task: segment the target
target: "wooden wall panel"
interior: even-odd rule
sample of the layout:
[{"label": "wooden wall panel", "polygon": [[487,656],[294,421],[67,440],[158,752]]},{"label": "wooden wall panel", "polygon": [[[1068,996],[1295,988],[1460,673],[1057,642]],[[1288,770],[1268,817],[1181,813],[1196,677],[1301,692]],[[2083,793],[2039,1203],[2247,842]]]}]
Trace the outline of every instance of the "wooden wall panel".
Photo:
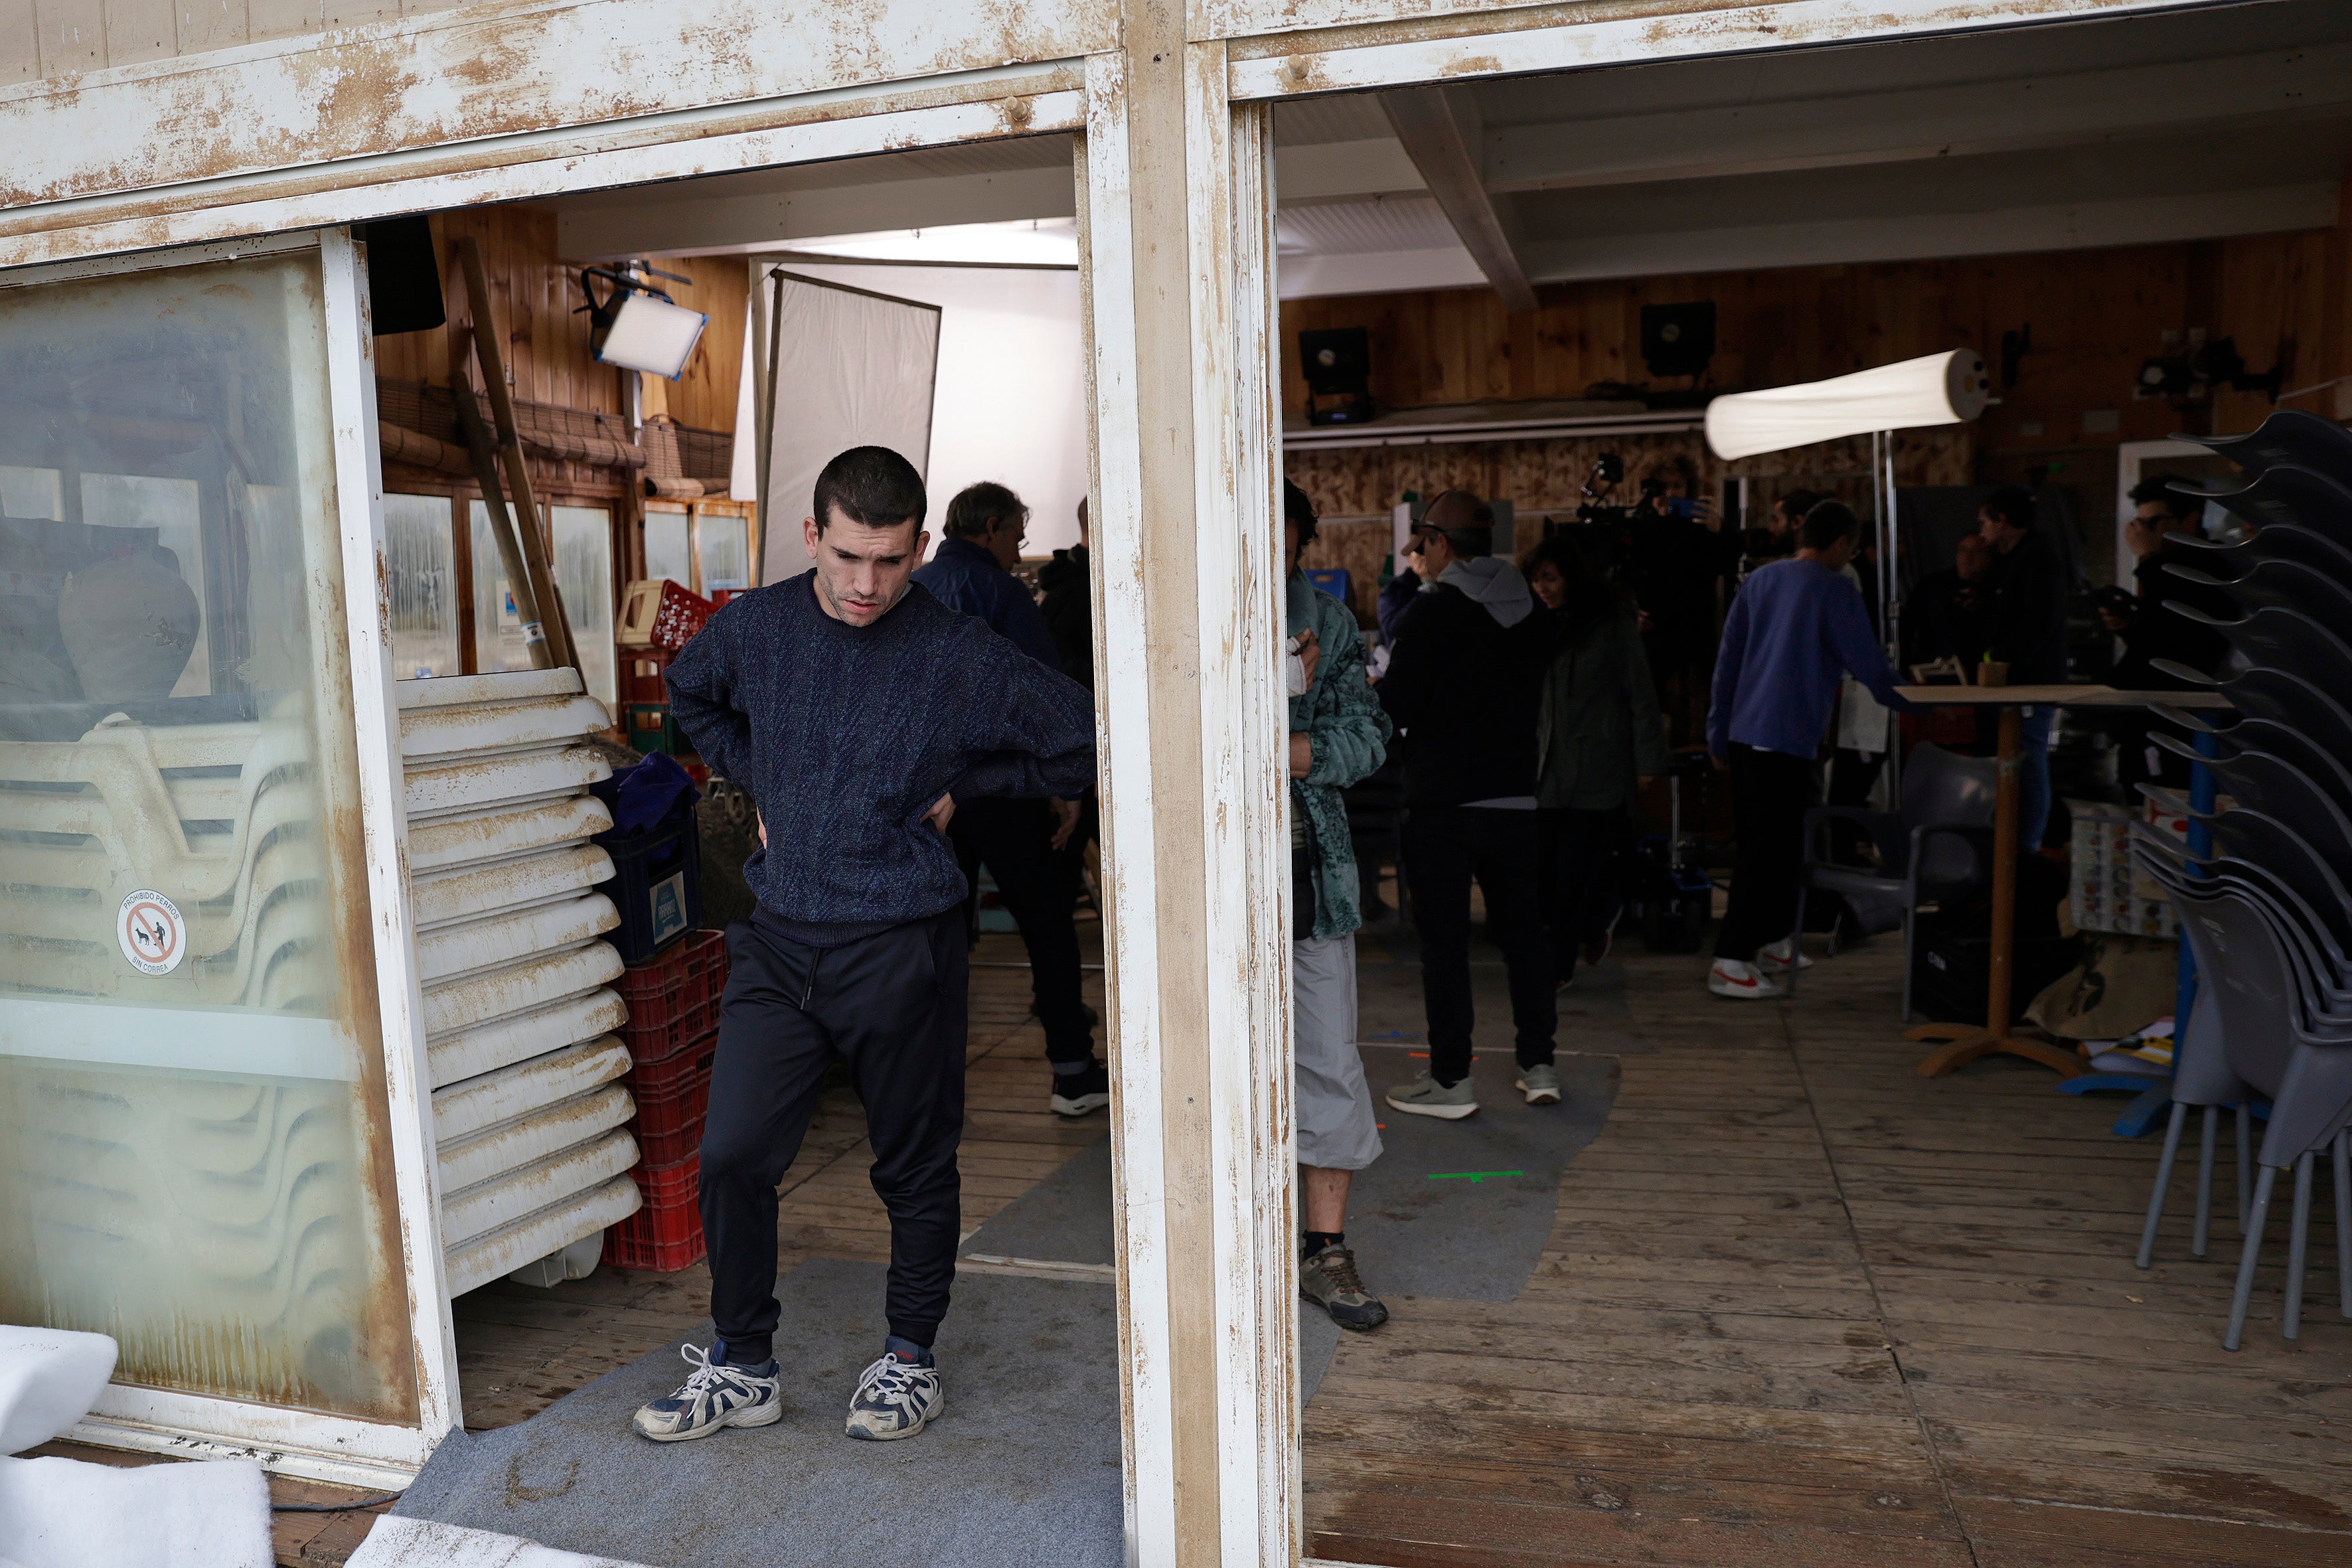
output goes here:
[{"label": "wooden wall panel", "polygon": [[222,48],[505,0],[0,0],[0,84],[154,60],[193,56]]},{"label": "wooden wall panel", "polygon": [[[2252,372],[2284,364],[2289,391],[2352,374],[2352,215],[2327,230],[2176,245],[1544,286],[1537,311],[1512,317],[1490,289],[1467,289],[1286,302],[1282,309],[1283,406],[1292,417],[1305,408],[1296,336],[1301,329],[1363,325],[1371,339],[1374,397],[1385,407],[1585,397],[1604,383],[1652,383],[1639,358],[1641,305],[1709,299],[1717,304],[1717,347],[1708,384],[1728,389],[1802,382],[1965,345],[1984,353],[1998,375],[2003,332],[2032,329],[2016,382],[1971,429],[1907,436],[1905,483],[2054,482],[2074,489],[2085,519],[2104,517],[2112,493],[2116,444],[2191,431],[2250,429],[2272,410],[2263,395],[2226,391],[2202,405],[2132,396],[2144,361],[2185,347],[2191,328],[2231,337]],[[1710,490],[1731,472],[1843,492],[1865,459],[1831,445],[1737,465],[1716,464],[1696,437],[1535,442],[1293,453],[1285,467],[1325,510],[1339,515],[1385,512],[1403,492],[1460,485],[1530,508],[1571,507],[1583,473],[1602,446],[1620,452],[1636,479],[1643,464],[1679,453],[1692,459]],[[2293,400],[2292,406],[2352,419],[2352,382]]]},{"label": "wooden wall panel", "polygon": [[[457,346],[457,327],[467,319],[465,283],[453,242],[461,235],[472,235],[480,247],[514,396],[600,413],[624,413],[626,407],[621,371],[596,363],[589,348],[589,317],[575,310],[584,302],[574,272],[556,257],[554,215],[527,206],[493,206],[436,214],[431,221],[452,323],[442,329],[378,338],[378,370],[385,376],[447,384],[453,356],[472,369],[472,356]],[[471,380],[479,388],[478,370],[472,370]]]},{"label": "wooden wall panel", "polygon": [[736,424],[746,312],[749,305],[750,268],[745,259],[730,256],[662,260],[662,269],[688,274],[693,282],[671,289],[677,301],[707,313],[710,322],[678,383],[669,390],[669,412],[680,426],[731,433]]}]

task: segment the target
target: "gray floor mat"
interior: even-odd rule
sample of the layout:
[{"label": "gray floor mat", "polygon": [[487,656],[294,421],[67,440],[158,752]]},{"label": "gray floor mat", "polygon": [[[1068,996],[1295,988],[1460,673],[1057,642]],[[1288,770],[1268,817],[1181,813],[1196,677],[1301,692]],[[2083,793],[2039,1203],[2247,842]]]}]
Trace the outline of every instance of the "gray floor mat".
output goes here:
[{"label": "gray floor mat", "polygon": [[[1357,1176],[1347,1231],[1370,1286],[1377,1294],[1486,1301],[1511,1301],[1529,1278],[1550,1231],[1561,1174],[1569,1162],[1604,1125],[1616,1079],[1611,1058],[1565,1055],[1558,1058],[1565,1099],[1559,1106],[1529,1108],[1512,1086],[1517,1070],[1508,1047],[1479,1052],[1472,1068],[1483,1108],[1471,1118],[1454,1122],[1395,1112],[1379,1097],[1424,1066],[1421,1046],[1411,1042],[1362,1047],[1386,1145],[1382,1158]],[[1111,1262],[1109,1148],[1107,1142],[1085,1150],[982,1226],[965,1244],[962,1252],[1079,1263]]]},{"label": "gray floor mat", "polygon": [[950,1404],[937,1424],[911,1440],[879,1445],[848,1440],[841,1426],[857,1372],[878,1352],[884,1336],[882,1266],[814,1259],[779,1281],[784,1316],[777,1335],[787,1414],[777,1426],[657,1446],[627,1430],[635,1408],[674,1389],[689,1370],[673,1343],[588,1384],[520,1426],[447,1438],[393,1511],[667,1568],[779,1568],[853,1563],[952,1563],[983,1568],[1117,1568],[1123,1555],[1116,1299],[1110,1286],[963,1273],[938,1345]]}]

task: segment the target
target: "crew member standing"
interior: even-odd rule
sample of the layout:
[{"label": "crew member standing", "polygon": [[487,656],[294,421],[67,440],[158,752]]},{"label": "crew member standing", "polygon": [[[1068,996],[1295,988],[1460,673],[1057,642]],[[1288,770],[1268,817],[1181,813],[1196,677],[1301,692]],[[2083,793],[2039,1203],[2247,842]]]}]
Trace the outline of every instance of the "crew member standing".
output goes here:
[{"label": "crew member standing", "polygon": [[[2067,679],[2066,616],[2070,586],[2063,563],[2035,526],[2035,504],[2028,490],[2006,486],[1991,492],[1979,509],[1979,533],[1998,556],[1994,621],[1988,658],[2006,665],[2010,685],[2056,684]],[[2046,704],[2021,709],[2018,827],[2020,850],[2030,853],[2042,847],[2053,795],[2048,757],[2057,710]]]},{"label": "crew member standing", "polygon": [[797,1152],[831,1062],[844,1058],[866,1114],[874,1187],[889,1212],[892,1237],[884,1352],[860,1374],[845,1425],[849,1436],[885,1440],[915,1436],[944,1404],[931,1343],[948,1305],[961,1227],[959,1168],[967,1042],[966,883],[945,830],[959,797],[1070,795],[1093,769],[1093,712],[1083,689],[972,618],[948,609],[909,579],[926,542],[922,480],[898,453],[866,446],[839,454],[820,474],[803,534],[813,570],[730,600],[678,654],[667,677],[674,714],[712,769],[753,796],[767,841],[743,868],[759,908],[733,929],[700,1164],[699,1207],[709,1247],[715,1343],[683,1350],[697,1369],[675,1394],[639,1409],[634,1429],[661,1442],[781,1419],[776,1331],[777,1187]]},{"label": "crew member standing", "polygon": [[1874,635],[1860,591],[1843,574],[1858,538],[1858,521],[1843,503],[1819,502],[1803,520],[1797,555],[1751,573],[1726,621],[1715,672],[1706,740],[1715,765],[1732,773],[1738,859],[1707,986],[1717,995],[1766,999],[1784,994],[1780,977],[1801,961],[1795,919],[1804,813],[1813,801],[1816,758],[1843,673],[1853,673],[1885,705],[1901,711],[1910,707],[1895,691],[1895,676]]},{"label": "crew member standing", "polygon": [[1318,520],[1305,492],[1285,481],[1285,605],[1287,634],[1297,640],[1306,689],[1288,698],[1289,809],[1293,861],[1295,1100],[1303,1228],[1300,1248],[1300,1291],[1345,1329],[1367,1331],[1387,1321],[1388,1310],[1364,1286],[1343,1232],[1353,1174],[1373,1163],[1383,1149],[1359,1047],[1355,931],[1360,924],[1359,872],[1342,790],[1375,772],[1383,761],[1391,727],[1368,681],[1354,616],[1338,600],[1314,586],[1298,567],[1299,553],[1315,536]]},{"label": "crew member standing", "polygon": [[[977,799],[963,804],[950,829],[965,876],[974,889],[971,906],[976,919],[978,868],[984,863],[1024,941],[1031,966],[1034,1010],[1043,1028],[1053,1077],[1048,1106],[1063,1117],[1083,1116],[1108,1103],[1108,1072],[1093,1053],[1093,1016],[1082,999],[1082,960],[1074,921],[1075,888],[1057,857],[1077,828],[1081,804],[1073,800]],[[1003,485],[982,481],[958,493],[949,504],[942,541],[933,559],[915,571],[913,578],[950,608],[977,617],[1049,668],[1063,668],[1063,655],[1036,601],[1011,569],[1018,564],[1029,513],[1018,496]]]}]

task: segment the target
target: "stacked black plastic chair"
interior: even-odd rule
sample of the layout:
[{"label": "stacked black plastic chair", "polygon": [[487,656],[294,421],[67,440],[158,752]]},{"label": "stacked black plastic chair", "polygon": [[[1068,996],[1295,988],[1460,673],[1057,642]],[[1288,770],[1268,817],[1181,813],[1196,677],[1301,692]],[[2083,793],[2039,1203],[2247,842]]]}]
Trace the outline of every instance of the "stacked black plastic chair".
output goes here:
[{"label": "stacked black plastic chair", "polygon": [[[2195,560],[2167,570],[2231,598],[2239,614],[2225,619],[2174,601],[2168,607],[2213,626],[2230,648],[2221,668],[2203,672],[2159,664],[2168,674],[2218,689],[2232,706],[2218,719],[2168,708],[2165,715],[2200,736],[2195,748],[2160,733],[2150,738],[2207,767],[2227,807],[2205,812],[2159,787],[2141,786],[2153,798],[2201,826],[2211,847],[2193,854],[2169,835],[2136,824],[2133,859],[2170,894],[2200,977],[2196,1005],[2177,1033],[2173,1108],[2137,1261],[2149,1266],[2189,1108],[2204,1108],[2192,1252],[2206,1253],[2218,1110],[2236,1107],[2242,1256],[2223,1345],[2240,1347],[2278,1173],[2294,1171],[2283,1326],[2286,1339],[2298,1336],[2317,1159],[2329,1155],[2341,1312],[2352,1320],[2352,432],[2305,413],[2279,412],[2252,435],[2204,442],[2249,471],[2250,483],[2210,497],[2253,526],[2252,538],[2228,547],[2204,543]],[[2270,1107],[2258,1153],[2252,1151],[2248,1105],[2261,1100]],[[2248,1163],[2260,1166],[2248,1194]]]}]

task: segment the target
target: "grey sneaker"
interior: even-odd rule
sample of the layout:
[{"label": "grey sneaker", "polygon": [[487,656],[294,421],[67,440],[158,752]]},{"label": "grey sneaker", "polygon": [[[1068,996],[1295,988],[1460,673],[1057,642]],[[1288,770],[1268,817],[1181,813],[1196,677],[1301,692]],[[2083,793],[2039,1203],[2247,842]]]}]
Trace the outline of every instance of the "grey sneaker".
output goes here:
[{"label": "grey sneaker", "polygon": [[1324,1308],[1335,1322],[1346,1330],[1366,1331],[1379,1326],[1389,1319],[1388,1309],[1366,1290],[1358,1273],[1352,1250],[1339,1244],[1328,1245],[1303,1258],[1300,1268],[1301,1295]]},{"label": "grey sneaker", "polygon": [[1515,1086],[1522,1091],[1528,1105],[1557,1104],[1562,1098],[1558,1073],[1552,1064],[1541,1064],[1522,1068]]},{"label": "grey sneaker", "polygon": [[936,1366],[920,1366],[887,1352],[863,1371],[845,1425],[846,1435],[856,1439],[885,1441],[914,1436],[943,1411],[945,1401],[940,1377]]},{"label": "grey sneaker", "polygon": [[697,1369],[673,1395],[648,1403],[637,1411],[631,1425],[638,1435],[656,1442],[675,1442],[705,1436],[729,1426],[761,1426],[782,1419],[778,1363],[772,1359],[759,1370],[712,1363],[709,1353],[689,1343],[681,1347],[681,1356]]},{"label": "grey sneaker", "polygon": [[1390,1089],[1385,1097],[1390,1107],[1408,1113],[1453,1120],[1465,1118],[1479,1110],[1471,1079],[1466,1076],[1450,1088],[1440,1086],[1430,1072],[1424,1070],[1411,1082]]}]

